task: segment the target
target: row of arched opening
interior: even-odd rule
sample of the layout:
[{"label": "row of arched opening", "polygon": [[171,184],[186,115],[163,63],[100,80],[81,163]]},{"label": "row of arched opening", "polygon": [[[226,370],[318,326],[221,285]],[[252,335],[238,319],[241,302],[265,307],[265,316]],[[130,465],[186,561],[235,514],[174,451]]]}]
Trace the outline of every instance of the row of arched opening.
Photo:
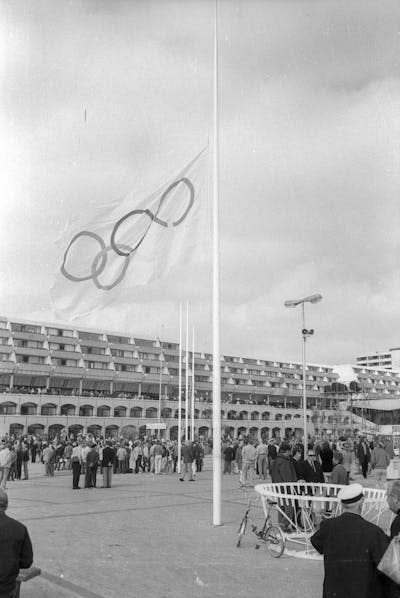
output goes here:
[{"label": "row of arched opening", "polygon": [[[108,405],[95,406],[88,404],[78,406],[73,404],[62,404],[58,413],[58,406],[53,403],[47,403],[40,405],[31,402],[21,404],[20,415],[36,415],[53,416],[57,415],[91,417],[91,416],[104,417],[109,417],[154,418],[158,417],[158,409],[154,407],[143,408],[139,406],[135,406],[130,409],[124,406],[111,407]],[[231,420],[267,421],[271,419],[271,412],[249,412],[244,410],[239,412],[231,410],[227,412],[221,409],[221,417]],[[12,402],[0,403],[0,414],[13,415],[17,414],[17,404]],[[278,413],[274,415],[274,421],[284,421],[302,418],[300,414],[294,414],[288,413],[284,414]],[[165,407],[161,411],[161,418],[178,418],[179,414],[179,410]],[[195,408],[194,419],[204,418],[209,420],[212,416],[212,409],[207,409],[201,410]],[[180,416],[185,417],[185,407],[182,407]],[[308,420],[311,418],[307,416]]]}]

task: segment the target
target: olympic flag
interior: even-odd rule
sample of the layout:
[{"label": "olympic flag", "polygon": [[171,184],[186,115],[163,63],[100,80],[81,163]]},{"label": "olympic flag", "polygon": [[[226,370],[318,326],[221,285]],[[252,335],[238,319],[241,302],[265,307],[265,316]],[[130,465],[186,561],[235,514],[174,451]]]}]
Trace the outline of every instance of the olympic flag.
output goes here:
[{"label": "olympic flag", "polygon": [[93,208],[93,217],[88,225],[74,230],[69,230],[61,243],[60,267],[51,294],[57,312],[74,317],[81,316],[108,305],[114,301],[120,302],[125,291],[135,286],[147,284],[158,278],[165,277],[175,265],[191,263],[195,255],[201,260],[199,248],[209,235],[208,210],[208,191],[207,168],[208,153],[205,147],[181,172],[156,191],[145,197],[138,198],[131,192],[121,201],[115,201]]}]

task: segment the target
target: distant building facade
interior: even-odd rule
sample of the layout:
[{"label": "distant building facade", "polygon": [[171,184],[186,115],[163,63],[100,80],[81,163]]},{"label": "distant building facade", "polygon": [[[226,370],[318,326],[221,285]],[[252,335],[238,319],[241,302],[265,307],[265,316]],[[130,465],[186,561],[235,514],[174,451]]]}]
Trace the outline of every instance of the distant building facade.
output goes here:
[{"label": "distant building facade", "polygon": [[374,368],[383,368],[389,370],[400,370],[400,347],[398,348],[391,348],[385,351],[378,351],[373,354],[365,355],[356,357],[357,366],[358,365]]},{"label": "distant building facade", "polygon": [[[120,333],[17,320],[0,317],[0,432],[19,432],[53,436],[62,433],[91,433],[97,436],[144,435],[156,422],[164,423],[163,437],[174,439],[178,436],[179,343],[141,338],[129,333]],[[236,438],[241,435],[249,435],[255,438],[302,436],[304,427],[302,405],[303,379],[301,363],[221,355],[221,418],[222,432]],[[391,399],[400,405],[400,373],[359,366],[335,366],[309,363],[306,367],[307,427],[308,434],[320,436],[327,434],[346,435],[365,428],[365,422],[347,400],[356,391],[363,391],[363,399]],[[194,378],[194,434],[203,438],[212,437],[212,354],[203,352],[183,353],[182,386],[185,391],[186,367],[190,383]],[[182,396],[182,428],[193,414],[185,411],[185,396]],[[397,414],[393,409],[391,423],[396,423]]]}]

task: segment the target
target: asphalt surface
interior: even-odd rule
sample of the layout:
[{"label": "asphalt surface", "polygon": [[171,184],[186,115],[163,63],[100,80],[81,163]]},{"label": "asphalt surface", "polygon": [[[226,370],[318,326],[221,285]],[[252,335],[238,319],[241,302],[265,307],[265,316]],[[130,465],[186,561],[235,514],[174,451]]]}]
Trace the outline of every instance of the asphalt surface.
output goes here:
[{"label": "asphalt surface", "polygon": [[[197,474],[195,482],[180,482],[177,475],[123,474],[114,476],[112,488],[72,490],[71,472],[57,472],[54,478],[44,477],[42,464],[30,464],[30,478],[26,481],[16,481],[9,484],[9,515],[27,524],[34,548],[34,564],[42,569],[42,575],[21,585],[21,598],[118,598],[122,597],[171,598],[227,597],[232,598],[263,598],[268,595],[284,598],[319,598],[322,594],[323,565],[321,561],[309,561],[284,554],[280,559],[273,558],[251,532],[246,533],[240,548],[236,548],[237,532],[247,501],[247,495],[239,488],[237,475],[223,476],[222,489],[221,526],[212,526],[212,461],[207,458],[204,471]],[[252,516],[261,521],[263,513],[260,507],[254,507]],[[102,485],[102,478],[98,474],[98,486]],[[254,497],[255,493],[248,489],[247,494]]]}]

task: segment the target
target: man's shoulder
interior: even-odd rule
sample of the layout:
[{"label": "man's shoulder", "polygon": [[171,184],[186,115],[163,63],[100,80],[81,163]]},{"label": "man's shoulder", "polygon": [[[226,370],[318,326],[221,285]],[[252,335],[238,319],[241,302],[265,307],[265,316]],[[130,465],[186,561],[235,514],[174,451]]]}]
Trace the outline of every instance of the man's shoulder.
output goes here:
[{"label": "man's shoulder", "polygon": [[27,529],[25,525],[19,521],[5,514],[4,515],[0,520],[0,527],[6,527],[9,529],[11,529],[16,532],[24,533],[28,530]]}]

